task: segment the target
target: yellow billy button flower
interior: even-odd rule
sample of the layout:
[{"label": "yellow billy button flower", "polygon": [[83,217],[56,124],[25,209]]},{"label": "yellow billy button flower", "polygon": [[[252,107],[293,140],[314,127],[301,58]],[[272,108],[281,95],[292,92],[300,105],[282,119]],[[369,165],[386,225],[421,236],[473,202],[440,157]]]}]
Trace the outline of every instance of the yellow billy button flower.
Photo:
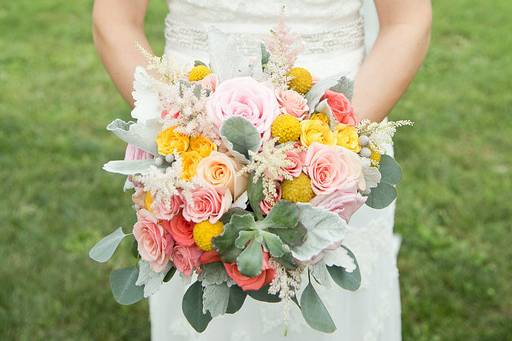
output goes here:
[{"label": "yellow billy button flower", "polygon": [[328,145],[336,145],[336,137],[334,133],[330,130],[329,125],[319,120],[305,120],[301,122],[301,132],[300,141],[302,145],[307,147],[315,142]]},{"label": "yellow billy button flower", "polygon": [[310,119],[313,120],[319,120],[323,122],[328,125],[329,125],[330,121],[328,116],[326,113],[320,112],[316,112],[312,114]]},{"label": "yellow billy button flower", "polygon": [[357,132],[357,128],[351,125],[341,124],[337,124],[335,132],[337,139],[337,145],[345,148],[357,153],[362,149],[359,143],[359,137]]},{"label": "yellow billy button flower", "polygon": [[288,86],[293,90],[299,93],[304,95],[311,89],[313,82],[312,76],[308,70],[304,68],[298,67],[294,67],[289,70],[288,76],[290,79]]},{"label": "yellow billy button flower", "polygon": [[284,143],[298,140],[300,136],[301,132],[301,125],[299,119],[291,115],[287,114],[278,115],[272,124],[271,128],[271,132],[273,137],[277,137],[280,143]]},{"label": "yellow billy button flower", "polygon": [[149,191],[145,193],[144,202],[144,207],[146,210],[151,211],[151,206],[153,202],[153,199]]},{"label": "yellow billy button flower", "polygon": [[169,155],[175,153],[175,152],[179,154],[186,151],[189,146],[189,137],[183,134],[179,133],[175,131],[174,127],[170,127],[160,132],[157,137],[156,141],[158,148],[158,153],[162,155]]},{"label": "yellow billy button flower", "polygon": [[197,65],[192,68],[188,75],[189,81],[198,81],[203,79],[211,73],[211,70],[205,65]]},{"label": "yellow billy button flower", "polygon": [[303,173],[301,173],[298,177],[291,180],[285,180],[282,184],[282,199],[287,200],[291,202],[303,202],[307,203],[315,196],[311,186],[311,181],[308,176]]},{"label": "yellow billy button flower", "polygon": [[202,157],[197,151],[189,151],[181,153],[181,157],[182,167],[182,174],[181,176],[183,180],[189,181],[195,176],[197,167]]},{"label": "yellow billy button flower", "polygon": [[202,157],[206,157],[209,156],[212,151],[216,151],[217,149],[217,145],[213,143],[210,139],[202,135],[198,135],[190,138],[190,144],[189,148],[191,151],[195,151],[199,153]]},{"label": "yellow billy button flower", "polygon": [[195,224],[193,231],[193,237],[196,244],[200,249],[206,252],[213,250],[212,239],[215,237],[223,233],[224,229],[224,225],[220,220],[214,224],[212,224],[208,221],[204,221],[199,223]]}]

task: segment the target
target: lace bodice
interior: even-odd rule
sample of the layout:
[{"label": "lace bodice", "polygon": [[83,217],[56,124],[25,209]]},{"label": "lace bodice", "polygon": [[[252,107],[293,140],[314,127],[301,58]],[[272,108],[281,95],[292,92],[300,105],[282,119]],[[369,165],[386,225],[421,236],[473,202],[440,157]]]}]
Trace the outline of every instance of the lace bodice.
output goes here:
[{"label": "lace bodice", "polygon": [[208,32],[214,28],[229,34],[239,42],[240,53],[250,54],[255,42],[259,42],[276,24],[284,8],[286,24],[295,33],[300,35],[304,44],[304,50],[299,59],[298,63],[310,68],[319,77],[343,71],[349,74],[355,72],[364,55],[364,28],[360,10],[363,0],[260,0],[256,1],[234,0],[168,0],[169,12],[166,21],[166,52],[172,54],[182,61],[194,59],[207,60],[207,42]]}]

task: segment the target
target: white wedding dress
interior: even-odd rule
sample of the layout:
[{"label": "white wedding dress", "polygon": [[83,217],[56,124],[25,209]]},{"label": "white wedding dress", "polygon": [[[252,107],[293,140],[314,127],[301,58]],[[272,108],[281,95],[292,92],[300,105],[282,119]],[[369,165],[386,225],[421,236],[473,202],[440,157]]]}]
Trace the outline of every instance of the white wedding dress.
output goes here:
[{"label": "white wedding dress", "polygon": [[[375,210],[365,206],[355,214],[350,222],[351,227],[345,242],[357,257],[362,275],[362,286],[357,292],[350,292],[334,286],[317,288],[338,329],[334,334],[324,334],[313,330],[307,326],[297,308],[292,306],[288,326],[288,336],[283,335],[283,315],[280,303],[274,304],[258,302],[248,297],[240,311],[233,315],[224,315],[213,319],[205,332],[197,334],[185,319],[181,310],[181,300],[188,284],[177,275],[150,299],[152,341],[180,341],[184,340],[217,341],[276,341],[280,340],[299,341],[303,340],[372,341],[396,341],[401,339],[400,301],[396,260],[399,242],[393,234],[394,214],[394,205],[382,210]],[[260,40],[276,23],[284,5],[287,24],[293,32],[301,35],[306,47],[296,64],[307,68],[318,78],[342,72],[353,78],[365,56],[366,46],[371,45],[371,39],[376,36],[377,26],[374,12],[361,12],[363,0],[260,0],[254,1],[232,0],[168,0],[170,11],[166,21],[166,52],[182,63],[197,60],[208,61],[207,44],[207,32],[213,27],[231,35],[239,42],[242,53],[250,53],[251,42]]]}]

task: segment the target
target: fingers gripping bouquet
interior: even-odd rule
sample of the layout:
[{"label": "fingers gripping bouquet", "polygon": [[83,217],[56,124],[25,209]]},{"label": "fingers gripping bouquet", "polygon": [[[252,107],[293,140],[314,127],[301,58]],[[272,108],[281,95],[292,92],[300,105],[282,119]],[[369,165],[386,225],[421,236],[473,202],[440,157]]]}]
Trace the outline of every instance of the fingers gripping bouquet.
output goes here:
[{"label": "fingers gripping bouquet", "polygon": [[114,271],[110,278],[114,297],[120,304],[131,304],[154,293],[177,272],[192,282],[182,300],[183,314],[198,332],[204,331],[212,318],[222,314],[235,314],[242,306],[247,296],[266,302],[285,301],[285,310],[296,304],[311,328],[332,333],[336,327],[315,289],[330,279],[344,290],[358,290],[361,278],[355,255],[342,243],[350,217],[364,204],[377,208],[387,207],[396,197],[395,186],[400,178],[400,168],[392,157],[385,154],[397,127],[412,124],[407,121],[376,123],[358,120],[350,105],[352,81],[341,76],[315,81],[309,71],[294,64],[301,44],[281,22],[258,51],[257,58],[242,58],[232,41],[218,32],[212,32],[210,38],[210,67],[199,61],[193,67],[183,70],[166,57],[158,58],[147,54],[148,66],[135,71],[133,122],[114,121],[106,128],[129,144],[125,160],[107,162],[104,170],[129,176],[125,188],[134,188],[133,201],[137,219],[129,235],[119,228],[96,244],[90,251],[90,257],[99,262],[108,261],[124,237],[135,238],[138,262],[135,266]]}]

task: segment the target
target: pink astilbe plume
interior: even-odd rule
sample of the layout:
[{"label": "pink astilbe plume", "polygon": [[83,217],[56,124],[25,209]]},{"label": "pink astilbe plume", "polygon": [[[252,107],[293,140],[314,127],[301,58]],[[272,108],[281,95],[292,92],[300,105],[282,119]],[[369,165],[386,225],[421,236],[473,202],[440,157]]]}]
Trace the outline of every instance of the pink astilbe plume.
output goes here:
[{"label": "pink astilbe plume", "polygon": [[285,64],[289,69],[295,62],[297,57],[302,51],[304,47],[299,35],[292,33],[285,23],[284,14],[284,8],[276,26],[271,32],[271,35],[264,41],[267,49],[273,59],[278,59]]}]

